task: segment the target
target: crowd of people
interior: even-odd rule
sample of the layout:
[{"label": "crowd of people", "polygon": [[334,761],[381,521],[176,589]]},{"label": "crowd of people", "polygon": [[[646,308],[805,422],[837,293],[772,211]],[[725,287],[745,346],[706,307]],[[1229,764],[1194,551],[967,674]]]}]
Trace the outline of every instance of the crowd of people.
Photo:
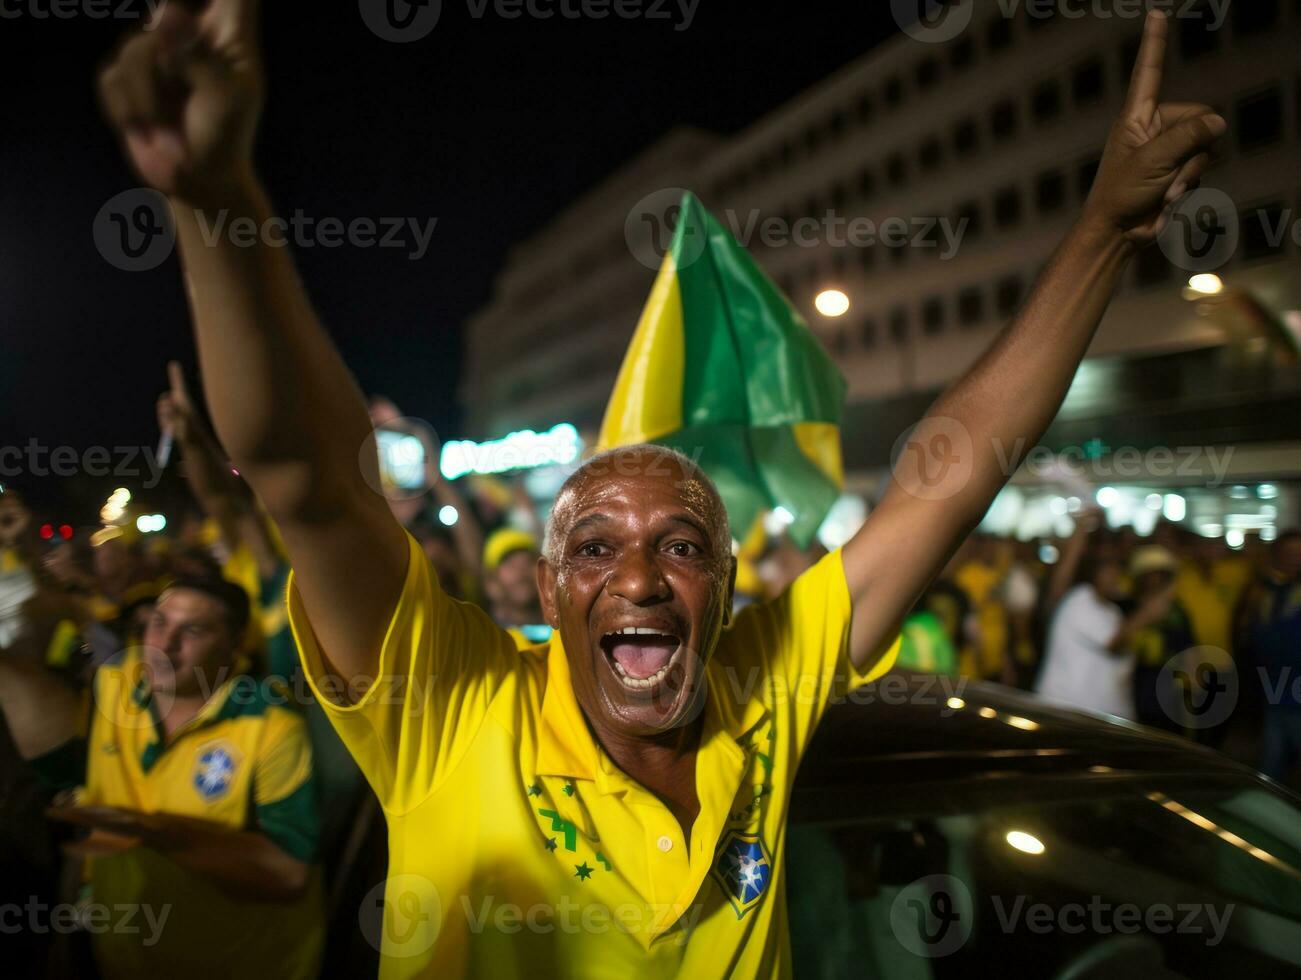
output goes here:
[{"label": "crowd of people", "polygon": [[[339,867],[320,867],[319,855],[357,855],[357,836],[375,828],[362,775],[304,682],[284,602],[289,569],[276,528],[231,466],[191,401],[180,368],[172,364],[169,389],[157,401],[160,429],[175,445],[193,504],[165,533],[140,533],[128,508],[115,523],[41,538],[38,517],[14,487],[0,492],[0,701],[6,720],[4,861],[23,890],[43,874],[53,892],[150,907],[149,896],[174,894],[177,873],[200,900],[179,909],[161,951],[90,930],[86,943],[55,943],[58,957],[92,956],[105,976],[138,974],[155,954],[186,963],[196,930],[219,928],[285,975],[313,975],[321,963],[329,894],[343,889]],[[966,540],[905,619],[896,669],[991,681],[1037,692],[1046,699],[1158,727],[1239,755],[1279,781],[1290,780],[1301,749],[1301,710],[1292,676],[1301,668],[1301,534],[1287,531],[1268,544],[1253,536],[1240,551],[1168,523],[1141,538],[1130,528],[1108,529],[1099,512],[1084,512],[1069,539],[1021,541],[976,534]],[[427,446],[425,491],[384,487],[395,516],[412,533],[446,594],[481,607],[524,648],[548,639],[535,572],[542,545],[542,517],[520,478],[437,479],[432,446]],[[760,522],[736,546],[736,609],[776,597],[826,552],[819,544],[802,550]],[[40,805],[58,790],[49,817],[85,824],[87,807],[102,807],[102,817],[72,837],[38,830]],[[213,820],[212,798],[226,800],[219,819],[245,839],[237,861],[193,817]],[[370,409],[376,429],[405,433],[398,408],[378,397]],[[164,814],[148,822],[113,815],[148,799]],[[57,858],[38,859],[56,838],[73,857],[56,884]],[[176,683],[181,666],[197,666],[198,685]],[[1233,698],[1231,710],[1208,711],[1216,696]],[[172,860],[142,868],[152,848]]]}]

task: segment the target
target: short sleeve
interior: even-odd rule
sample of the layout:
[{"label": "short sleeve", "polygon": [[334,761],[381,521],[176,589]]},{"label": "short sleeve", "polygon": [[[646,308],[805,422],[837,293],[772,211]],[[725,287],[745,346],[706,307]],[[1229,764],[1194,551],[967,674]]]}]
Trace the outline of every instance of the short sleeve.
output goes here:
[{"label": "short sleeve", "polygon": [[320,822],[314,774],[314,763],[306,722],[300,715],[286,708],[274,707],[269,710],[254,773],[254,808],[258,829],[291,856],[306,862],[315,858]]},{"label": "short sleeve", "polygon": [[307,679],[339,735],[388,812],[403,812],[421,802],[459,761],[482,725],[494,694],[521,662],[513,640],[479,608],[450,598],[442,590],[418,542],[408,534],[409,554],[405,584],[379,652],[377,677],[354,680],[351,703],[341,703],[340,694],[348,690],[348,682],[329,671],[291,573],[288,588],[289,618]]},{"label": "short sleeve", "polygon": [[805,572],[777,599],[745,608],[738,616],[725,641],[729,668],[759,667],[766,675],[766,685],[774,704],[785,706],[800,751],[810,738],[829,701],[888,672],[899,655],[900,641],[897,637],[868,669],[859,671],[853,664],[848,651],[853,609],[840,550],[836,550]]}]

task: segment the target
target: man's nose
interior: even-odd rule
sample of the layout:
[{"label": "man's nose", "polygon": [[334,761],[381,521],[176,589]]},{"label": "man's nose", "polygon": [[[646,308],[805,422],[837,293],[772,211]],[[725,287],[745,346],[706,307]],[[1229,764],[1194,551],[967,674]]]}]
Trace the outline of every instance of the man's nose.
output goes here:
[{"label": "man's nose", "polygon": [[608,585],[611,594],[640,605],[669,598],[671,591],[653,552],[649,549],[633,548],[622,553]]}]

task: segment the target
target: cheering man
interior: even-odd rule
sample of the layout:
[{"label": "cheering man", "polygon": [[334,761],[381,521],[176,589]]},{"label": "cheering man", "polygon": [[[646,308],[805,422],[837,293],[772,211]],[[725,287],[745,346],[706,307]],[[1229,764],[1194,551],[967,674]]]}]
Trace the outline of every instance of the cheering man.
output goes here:
[{"label": "cheering man", "polygon": [[544,614],[556,632],[548,645],[521,650],[483,612],[447,598],[381,495],[365,402],[314,314],[285,249],[204,239],[219,214],[264,225],[275,213],[254,172],[251,150],[264,88],[254,0],[213,0],[199,12],[167,2],[150,30],[130,38],[100,80],[104,106],[137,173],[172,202],[209,405],[224,447],[278,524],[294,568],[288,602],[303,664],[386,811],[390,851],[381,970],[383,976],[784,976],[790,973],[782,868],[786,813],[796,767],[829,697],[887,667],[904,614],[1010,476],[997,446],[1033,446],[1055,414],[1127,262],[1161,229],[1167,208],[1198,182],[1226,122],[1203,105],[1159,103],[1168,21],[1150,16],[1123,115],[1112,131],[1091,196],[1018,317],[922,422],[885,498],[853,540],[808,571],[780,598],[729,617],[734,568],[725,513],[711,482],[686,460],[646,446],[591,460],[562,488],[536,569]]}]

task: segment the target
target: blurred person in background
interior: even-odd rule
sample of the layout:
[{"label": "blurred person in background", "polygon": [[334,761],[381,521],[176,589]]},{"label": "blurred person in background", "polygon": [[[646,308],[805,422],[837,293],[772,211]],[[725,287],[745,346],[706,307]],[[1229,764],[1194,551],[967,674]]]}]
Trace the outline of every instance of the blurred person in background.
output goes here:
[{"label": "blurred person in background", "polygon": [[1082,521],[1077,534],[1068,542],[1059,571],[1073,575],[1075,584],[1067,591],[1051,617],[1045,656],[1034,690],[1050,700],[1135,721],[1134,673],[1135,661],[1132,644],[1135,634],[1166,616],[1174,597],[1173,586],[1151,596],[1128,617],[1121,609],[1123,570],[1110,547],[1099,553],[1085,553],[1086,532]]},{"label": "blurred person in background", "polygon": [[320,838],[329,853],[346,832],[355,815],[362,786],[361,773],[309,689],[301,680],[300,666],[284,601],[290,569],[276,530],[249,487],[237,474],[194,406],[179,362],[168,364],[169,387],[157,400],[159,428],[174,439],[185,476],[203,515],[216,525],[223,552],[227,556],[221,576],[242,586],[252,609],[242,646],[255,673],[281,683],[292,696],[285,702],[305,716],[317,774],[316,787],[321,805]]},{"label": "blurred person in background", "polygon": [[511,528],[502,528],[489,535],[484,547],[482,562],[484,592],[489,602],[489,611],[494,621],[510,633],[521,648],[548,641],[552,632],[543,615],[537,583],[536,570],[541,551],[537,538],[531,533]]},{"label": "blurred person in background", "polygon": [[977,534],[972,536],[967,559],[957,567],[953,583],[961,588],[971,603],[974,627],[968,641],[960,647],[961,674],[970,678],[1011,682],[1016,673],[1011,660],[1009,641],[1008,611],[1001,601],[1001,589],[1009,568],[1011,556],[995,539],[987,535]]},{"label": "blurred person in background", "polygon": [[36,543],[30,512],[17,491],[0,487],[0,651],[15,645],[27,629],[24,611],[27,602],[36,594],[37,588],[34,561]]},{"label": "blurred person in background", "polygon": [[224,580],[178,580],[160,597],[141,648],[130,648],[97,672],[88,732],[84,703],[40,666],[0,662],[0,704],[20,752],[51,787],[70,791],[64,802],[48,811],[51,818],[89,830],[89,836],[70,845],[70,852],[87,857],[84,900],[112,908],[127,905],[161,915],[150,943],[116,930],[96,932],[91,939],[98,973],[109,980],[142,977],[226,978],[251,967],[265,976],[309,978],[318,971],[323,929],[320,883],[315,861],[318,821],[313,759],[303,718],[284,705],[285,692],[249,676],[239,655],[250,609],[242,588]]},{"label": "blurred person in background", "polygon": [[1177,595],[1191,618],[1195,644],[1206,649],[1201,652],[1212,660],[1216,673],[1232,673],[1235,669],[1232,630],[1234,612],[1243,591],[1250,583],[1252,575],[1251,566],[1243,557],[1229,552],[1220,538],[1210,538],[1188,532],[1182,552],[1184,559],[1176,579]]},{"label": "blurred person in background", "polygon": [[[1172,717],[1168,706],[1175,703],[1178,692],[1160,688],[1173,682],[1171,672],[1161,673],[1171,659],[1194,645],[1189,614],[1176,595],[1168,604],[1164,615],[1134,632],[1131,643],[1135,658],[1134,681],[1136,720],[1143,724],[1176,732],[1183,730],[1177,719]],[[1161,601],[1169,593],[1179,569],[1179,560],[1173,553],[1159,545],[1148,545],[1134,550],[1129,563],[1129,576],[1133,584],[1132,597],[1121,606],[1132,613],[1151,600]]]},{"label": "blurred person in background", "polygon": [[1263,742],[1259,763],[1260,772],[1280,782],[1287,782],[1301,756],[1301,531],[1291,530],[1279,535],[1272,546],[1268,565],[1249,598],[1245,636],[1248,647],[1246,660],[1254,664],[1264,690]]}]

